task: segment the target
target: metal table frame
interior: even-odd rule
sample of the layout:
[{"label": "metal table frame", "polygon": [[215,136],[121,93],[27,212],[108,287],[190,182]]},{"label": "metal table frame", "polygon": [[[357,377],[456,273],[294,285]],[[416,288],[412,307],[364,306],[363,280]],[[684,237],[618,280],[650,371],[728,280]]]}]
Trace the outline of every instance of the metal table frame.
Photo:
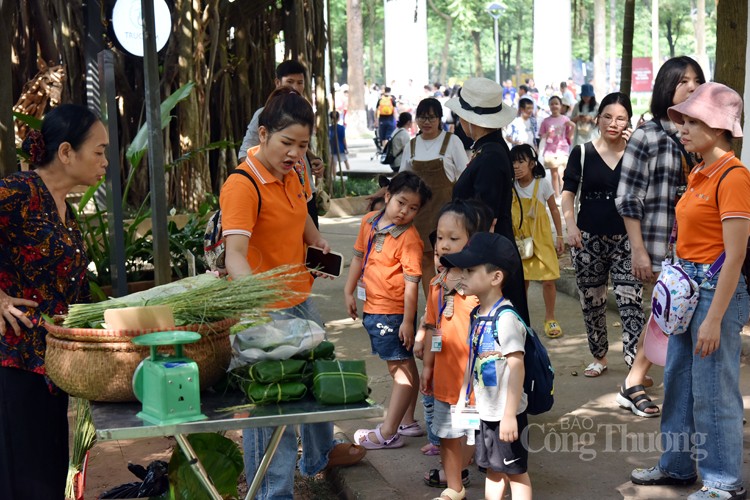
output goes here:
[{"label": "metal table frame", "polygon": [[274,431],[250,486],[245,499],[250,500],[254,497],[277,449],[281,438],[288,425],[318,423],[383,416],[383,407],[369,400],[363,403],[335,406],[322,406],[313,401],[305,401],[263,406],[237,412],[221,412],[217,409],[246,404],[246,399],[240,394],[219,395],[204,392],[201,396],[201,410],[208,418],[204,420],[171,425],[157,426],[144,421],[136,416],[141,407],[141,403],[91,403],[92,418],[95,426],[97,439],[101,441],[173,436],[186,457],[196,475],[213,500],[222,499],[187,439],[186,434],[205,432],[215,432],[258,427],[274,427]]}]

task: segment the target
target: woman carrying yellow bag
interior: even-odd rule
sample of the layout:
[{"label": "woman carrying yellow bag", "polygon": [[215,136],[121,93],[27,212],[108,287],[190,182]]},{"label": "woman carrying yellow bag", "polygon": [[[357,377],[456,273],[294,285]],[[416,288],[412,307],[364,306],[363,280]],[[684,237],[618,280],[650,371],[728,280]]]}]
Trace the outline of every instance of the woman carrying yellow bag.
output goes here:
[{"label": "woman carrying yellow bag", "polygon": [[[531,281],[541,281],[545,306],[545,334],[552,339],[562,336],[563,332],[555,317],[556,288],[554,283],[560,276],[558,256],[563,252],[564,247],[563,243],[561,217],[555,201],[552,185],[545,175],[545,170],[539,162],[534,149],[526,144],[515,146],[509,153],[514,169],[515,181],[514,185],[517,195],[512,204],[512,213],[514,234],[522,259],[526,289]],[[546,213],[545,203],[549,207],[556,229],[556,236],[553,237],[549,218]]]}]

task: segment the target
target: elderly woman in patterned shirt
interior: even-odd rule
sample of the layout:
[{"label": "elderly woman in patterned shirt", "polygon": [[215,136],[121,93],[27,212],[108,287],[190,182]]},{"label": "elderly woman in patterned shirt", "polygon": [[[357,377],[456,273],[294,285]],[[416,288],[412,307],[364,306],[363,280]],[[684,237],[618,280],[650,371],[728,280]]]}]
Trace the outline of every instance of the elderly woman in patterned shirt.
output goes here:
[{"label": "elderly woman in patterned shirt", "polygon": [[105,175],[107,163],[105,152],[108,145],[108,134],[102,122],[88,109],[77,105],[61,105],[46,115],[40,132],[32,130],[22,147],[29,154],[33,170],[11,174],[0,181],[0,272],[0,425],[0,499],[63,499],[68,465],[68,396],[52,384],[45,374],[46,331],[42,323],[42,315],[64,314],[71,303],[88,301],[90,294],[86,276],[87,260],[82,236],[66,196],[77,185],[95,185]]}]

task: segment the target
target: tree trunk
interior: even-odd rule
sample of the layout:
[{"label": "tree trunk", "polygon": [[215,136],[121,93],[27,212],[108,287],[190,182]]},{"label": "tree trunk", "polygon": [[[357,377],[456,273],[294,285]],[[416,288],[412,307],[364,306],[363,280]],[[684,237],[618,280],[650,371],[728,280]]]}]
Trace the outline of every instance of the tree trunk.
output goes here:
[{"label": "tree trunk", "polygon": [[[748,20],[748,2],[740,2],[720,1],[717,5],[716,60],[715,80],[732,88],[742,95],[745,87],[745,75],[746,51],[748,40],[747,26]],[[742,139],[733,141],[733,149],[739,154],[742,150]]]},{"label": "tree trunk", "polygon": [[606,0],[595,0],[594,7],[594,55],[593,59],[594,63],[594,74],[593,83],[596,95],[603,97],[606,93]]},{"label": "tree trunk", "polygon": [[450,44],[452,32],[453,18],[449,15],[440,11],[435,5],[433,0],[428,0],[429,5],[435,13],[445,21],[444,40],[441,55],[441,61],[438,81],[446,85],[447,79],[450,49]]},{"label": "tree trunk", "polygon": [[347,54],[349,63],[347,73],[348,92],[347,121],[348,128],[356,135],[364,135],[368,134],[364,97],[363,44],[362,13],[362,5],[361,0],[347,0]]},{"label": "tree trunk", "polygon": [[375,38],[374,36],[376,23],[376,8],[374,2],[366,2],[368,9],[368,49],[369,61],[368,82],[370,85],[374,83],[376,79],[375,72],[375,56],[374,52]]},{"label": "tree trunk", "polygon": [[[56,60],[61,60],[65,68],[66,78],[63,87],[63,102],[71,102],[82,103],[86,102],[85,79],[85,61],[83,9],[81,0],[50,0],[52,16],[60,26],[65,28],[56,31],[57,39],[56,44],[60,49],[60,54]],[[37,26],[41,29],[37,20]]]},{"label": "tree trunk", "polygon": [[[0,82],[0,178],[17,171],[15,143],[14,122],[12,115],[13,100],[12,83],[10,79],[3,78]],[[14,2],[10,0],[0,0],[0,67],[11,68],[11,36],[14,32],[12,25],[16,14]]]},{"label": "tree trunk", "polygon": [[625,0],[623,35],[622,62],[621,69],[621,74],[620,91],[629,96],[631,92],[632,78],[632,66],[633,44],[634,25],[635,15],[635,0]]},{"label": "tree trunk", "polygon": [[651,14],[652,18],[651,24],[652,34],[651,42],[652,46],[652,81],[654,80],[661,66],[659,43],[659,0],[652,0],[652,10]]},{"label": "tree trunk", "polygon": [[665,35],[669,45],[670,49],[670,58],[675,58],[675,48],[677,36],[673,36],[673,22],[671,18],[670,18],[665,21],[665,23],[667,30]]},{"label": "tree trunk", "polygon": [[57,66],[60,62],[60,58],[58,49],[55,43],[50,20],[44,5],[42,4],[42,0],[29,0],[28,4],[31,16],[35,24],[35,35],[39,50],[38,56],[49,66]]},{"label": "tree trunk", "polygon": [[[200,0],[179,0],[175,3],[176,15],[176,25],[173,33],[178,60],[177,80],[172,87],[176,88],[190,81],[194,81],[195,85],[193,92],[177,106],[177,121],[174,125],[179,133],[172,147],[174,157],[178,157],[208,144],[208,125],[203,104],[206,97],[206,25],[201,16],[203,4]],[[173,190],[172,197],[177,208],[196,210],[203,200],[203,195],[212,187],[205,154],[196,154],[189,160],[171,170],[169,177]]]},{"label": "tree trunk", "polygon": [[694,18],[694,28],[696,43],[696,50],[697,60],[704,72],[707,80],[710,80],[711,71],[710,70],[710,65],[706,49],[706,9],[705,0],[697,0],[696,5],[696,15]]},{"label": "tree trunk", "polygon": [[521,58],[521,54],[522,42],[523,38],[521,32],[523,25],[523,9],[518,9],[518,32],[516,40],[516,52],[515,71],[515,75],[516,79],[515,86],[517,87],[522,84],[521,76],[522,76]]},{"label": "tree trunk", "polygon": [[474,76],[479,77],[484,77],[484,72],[482,67],[481,52],[481,46],[480,42],[481,38],[481,32],[477,31],[472,31],[471,34],[473,42],[473,53],[475,64],[475,69]]}]

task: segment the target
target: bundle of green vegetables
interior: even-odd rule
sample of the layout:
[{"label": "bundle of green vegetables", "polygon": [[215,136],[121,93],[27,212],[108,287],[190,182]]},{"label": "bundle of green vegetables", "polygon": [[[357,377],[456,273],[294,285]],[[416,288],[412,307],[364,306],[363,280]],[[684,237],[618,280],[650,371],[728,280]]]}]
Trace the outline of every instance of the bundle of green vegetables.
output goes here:
[{"label": "bundle of green vegetables", "polygon": [[100,302],[87,304],[75,304],[70,307],[62,326],[69,328],[101,328],[104,321],[104,311],[109,309],[140,306],[169,305],[172,309],[176,326],[191,324],[208,323],[243,316],[261,316],[272,303],[293,298],[297,293],[287,287],[285,283],[290,277],[300,273],[292,266],[282,266],[263,273],[254,274],[231,281],[208,274],[187,278],[119,298],[115,298]]},{"label": "bundle of green vegetables", "polygon": [[95,428],[91,417],[90,402],[84,399],[72,398],[76,411],[73,448],[69,463],[68,475],[66,480],[65,499],[76,499],[76,482],[78,474],[82,473],[83,465],[85,461],[87,452],[92,448],[96,441]]}]

